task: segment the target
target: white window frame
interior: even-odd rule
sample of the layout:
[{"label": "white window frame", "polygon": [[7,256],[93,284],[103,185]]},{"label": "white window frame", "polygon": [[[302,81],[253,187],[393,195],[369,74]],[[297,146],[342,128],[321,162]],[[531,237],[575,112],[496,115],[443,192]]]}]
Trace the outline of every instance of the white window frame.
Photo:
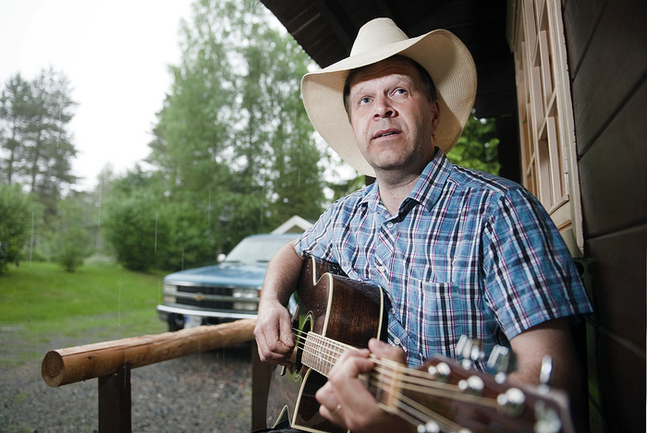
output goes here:
[{"label": "white window frame", "polygon": [[583,255],[583,234],[578,167],[570,83],[560,0],[508,0],[508,41],[514,53],[522,163],[522,184],[537,197],[546,209],[565,240],[573,256],[578,257]]}]

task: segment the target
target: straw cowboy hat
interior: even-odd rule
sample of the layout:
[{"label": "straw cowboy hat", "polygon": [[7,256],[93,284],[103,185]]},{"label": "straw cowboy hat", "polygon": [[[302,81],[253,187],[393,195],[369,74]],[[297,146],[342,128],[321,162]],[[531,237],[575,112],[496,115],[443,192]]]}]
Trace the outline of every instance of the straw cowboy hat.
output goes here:
[{"label": "straw cowboy hat", "polygon": [[344,160],[358,171],[370,176],[375,176],[374,171],[359,151],[343,102],[343,90],[346,78],[350,70],[376,63],[398,54],[413,59],[427,70],[435,84],[440,104],[440,123],[434,134],[435,144],[445,153],[449,152],[460,136],[473,106],[476,92],[476,71],[473,59],[465,45],[453,34],[447,30],[439,29],[411,39],[389,18],[377,18],[365,24],[360,30],[351,50],[350,56],[319,71],[306,74],[302,79],[301,88],[304,106],[314,127],[328,144]]}]

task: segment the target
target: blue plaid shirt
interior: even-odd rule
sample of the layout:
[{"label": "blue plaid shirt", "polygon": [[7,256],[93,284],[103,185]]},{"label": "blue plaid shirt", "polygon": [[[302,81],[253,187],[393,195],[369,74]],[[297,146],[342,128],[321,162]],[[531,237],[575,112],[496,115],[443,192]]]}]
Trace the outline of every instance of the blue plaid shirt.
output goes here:
[{"label": "blue plaid shirt", "polygon": [[591,306],[568,250],[549,216],[533,196],[516,183],[483,173],[454,166],[438,149],[436,155],[423,172],[413,190],[400,206],[398,214],[392,217],[380,200],[376,183],[335,202],[296,243],[297,253],[313,255],[338,264],[349,277],[382,287],[387,295],[389,305],[388,342],[403,347],[410,365],[415,366],[439,353],[454,358],[457,341],[464,334],[480,340],[487,355],[496,343],[509,345],[509,340],[533,326],[551,319],[591,312]]}]

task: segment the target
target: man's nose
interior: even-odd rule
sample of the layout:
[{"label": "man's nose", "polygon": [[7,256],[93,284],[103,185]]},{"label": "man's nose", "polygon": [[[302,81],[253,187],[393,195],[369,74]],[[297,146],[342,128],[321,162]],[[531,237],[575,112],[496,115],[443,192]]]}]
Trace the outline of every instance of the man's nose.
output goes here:
[{"label": "man's nose", "polygon": [[394,116],[396,113],[395,109],[392,106],[391,102],[389,98],[385,96],[381,96],[376,99],[374,107],[375,107],[374,114],[374,118],[385,118]]}]

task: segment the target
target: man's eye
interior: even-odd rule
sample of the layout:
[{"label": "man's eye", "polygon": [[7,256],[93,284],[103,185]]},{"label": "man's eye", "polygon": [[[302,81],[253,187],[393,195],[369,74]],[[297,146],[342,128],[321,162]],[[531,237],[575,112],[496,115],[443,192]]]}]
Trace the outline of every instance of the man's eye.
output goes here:
[{"label": "man's eye", "polygon": [[364,97],[359,100],[359,105],[364,105],[369,103],[370,102],[370,98],[366,97]]},{"label": "man's eye", "polygon": [[398,89],[395,89],[394,93],[397,94],[403,94],[407,93],[406,89],[400,88],[396,88]]}]

